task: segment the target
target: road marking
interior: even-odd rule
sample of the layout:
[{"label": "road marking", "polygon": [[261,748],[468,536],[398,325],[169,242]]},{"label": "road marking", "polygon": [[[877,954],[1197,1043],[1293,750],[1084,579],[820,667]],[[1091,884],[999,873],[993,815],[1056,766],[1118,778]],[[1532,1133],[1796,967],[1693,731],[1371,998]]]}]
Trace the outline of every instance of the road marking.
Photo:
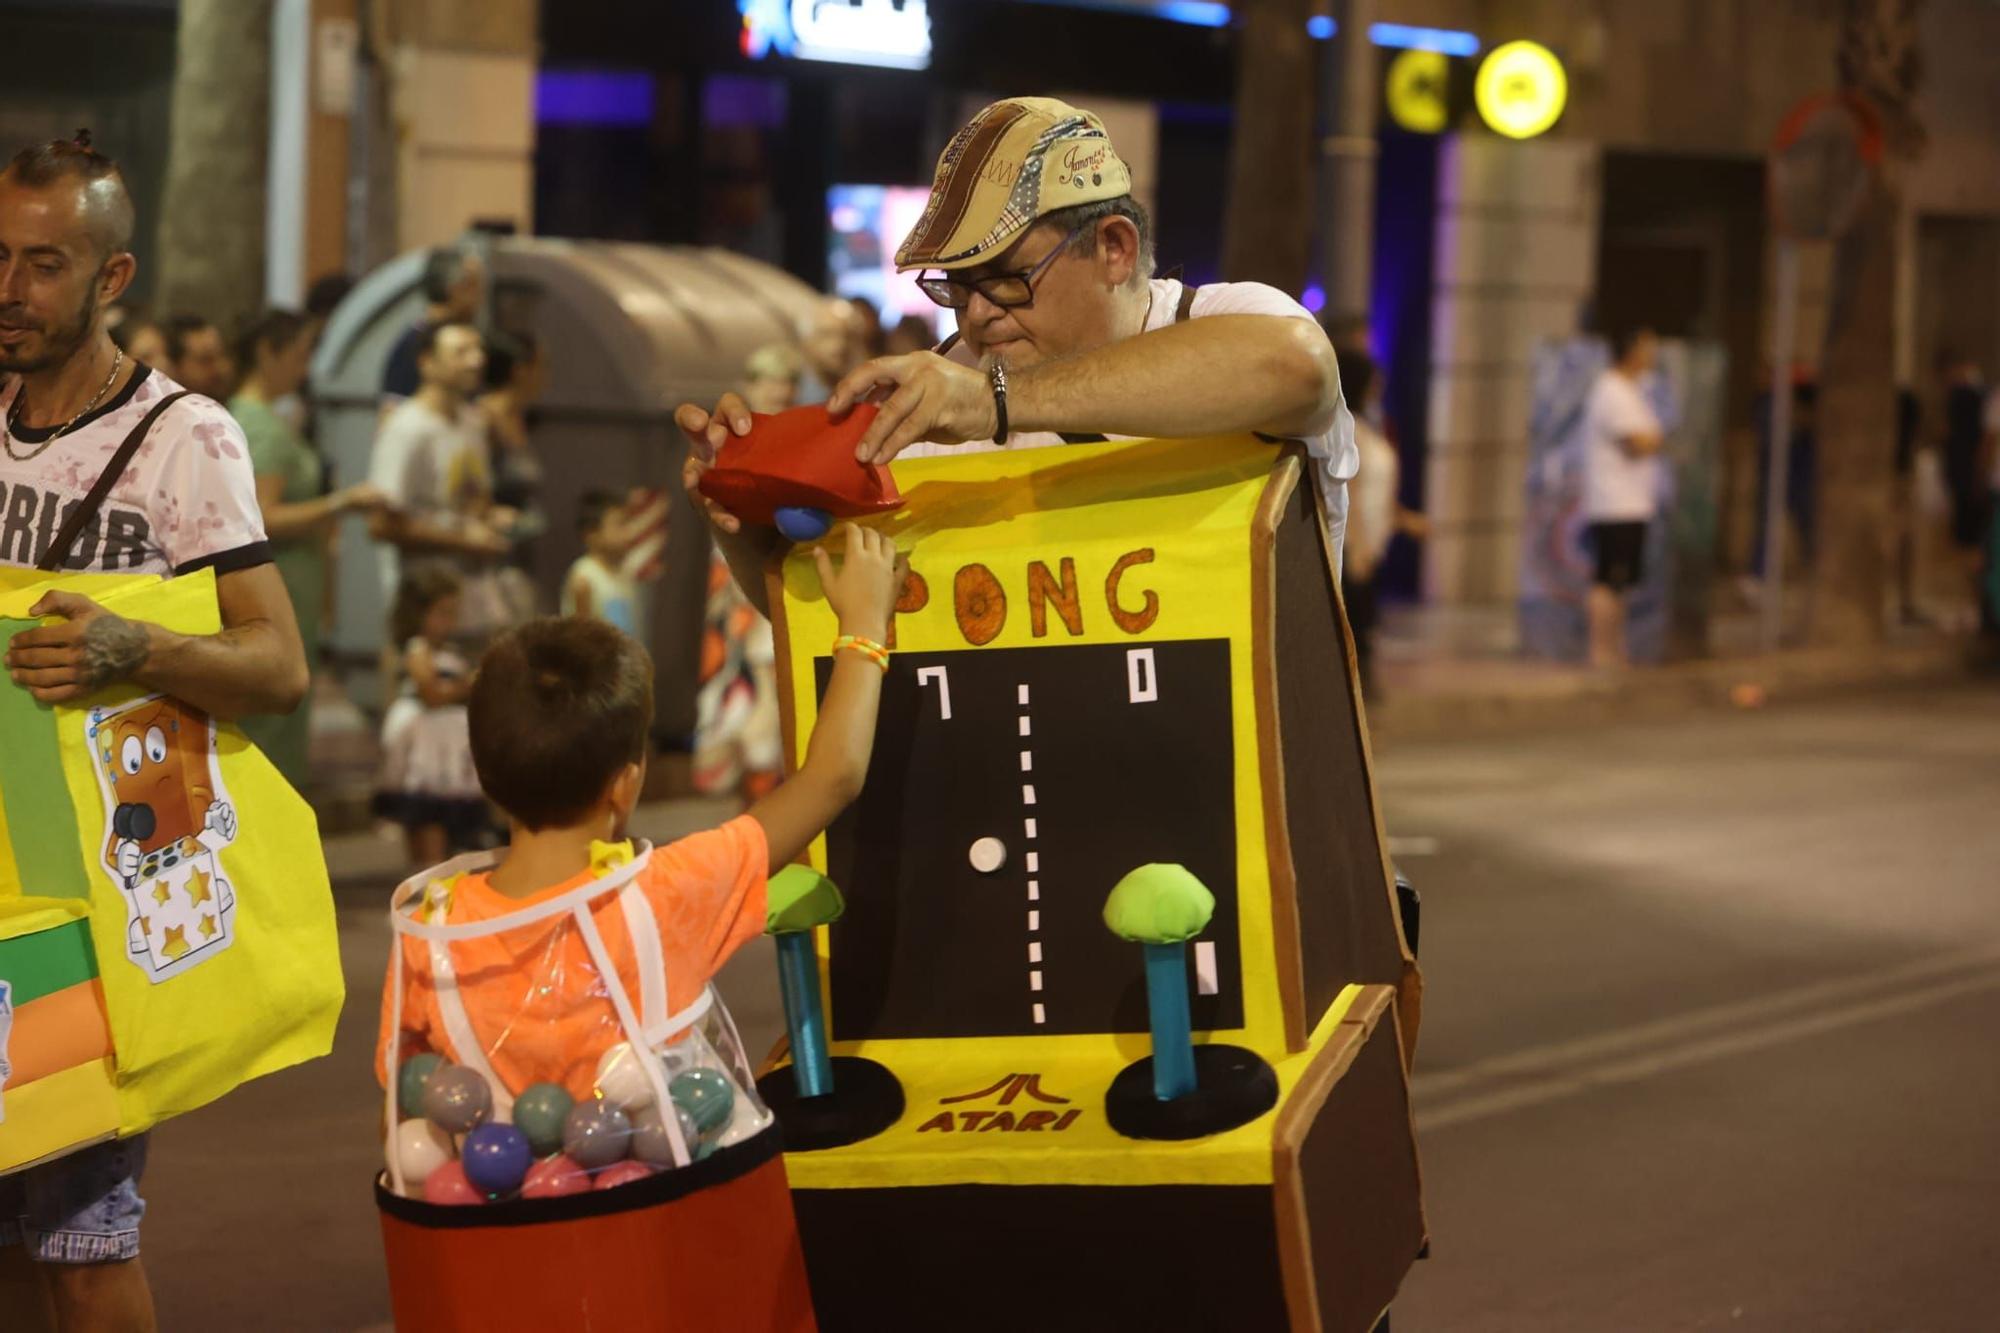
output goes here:
[{"label": "road marking", "polygon": [[[1843,982],[1806,987],[1744,1004],[1719,1006],[1683,1017],[1520,1053],[1430,1078],[1419,1076],[1413,1083],[1419,1130],[1425,1132],[1502,1115],[1614,1085],[1639,1081],[1686,1068],[1909,1013],[1966,995],[2000,989],[2000,954],[1990,950],[1971,955],[1956,954]],[[1971,967],[1971,974],[1902,987],[1870,998],[1855,998],[1900,981],[1909,982]],[[1705,1036],[1703,1031],[1727,1021],[1716,1016],[1748,1014],[1759,1016],[1749,1026]],[[1607,1057],[1568,1069],[1552,1068],[1568,1054],[1596,1049]],[[1645,1053],[1624,1054],[1664,1030],[1674,1035],[1675,1042]],[[1423,1105],[1444,1091],[1463,1088],[1471,1093],[1432,1108]],[[1516,1083],[1477,1092],[1477,1082],[1499,1082],[1513,1075]],[[1808,1012],[1788,1015],[1787,1011],[1811,1006]]]},{"label": "road marking", "polygon": [[2000,948],[1987,947],[1938,955],[1874,972],[1815,983],[1762,996],[1705,1007],[1669,1017],[1500,1055],[1457,1069],[1418,1074],[1411,1083],[1414,1095],[1431,1098],[1476,1083],[1547,1073],[1564,1065],[1611,1058],[1722,1028],[1749,1024],[1799,1010],[1834,1004],[1897,985],[2000,962]]}]

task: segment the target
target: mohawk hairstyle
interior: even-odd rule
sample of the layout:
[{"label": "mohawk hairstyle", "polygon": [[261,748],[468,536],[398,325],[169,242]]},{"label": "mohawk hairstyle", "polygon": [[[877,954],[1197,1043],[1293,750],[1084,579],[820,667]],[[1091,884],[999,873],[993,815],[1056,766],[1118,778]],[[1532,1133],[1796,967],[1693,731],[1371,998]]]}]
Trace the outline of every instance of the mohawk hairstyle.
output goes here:
[{"label": "mohawk hairstyle", "polygon": [[85,190],[91,228],[102,252],[107,256],[129,250],[135,226],[134,209],[124,180],[115,160],[95,149],[89,128],[80,128],[71,140],[57,140],[21,150],[0,171],[0,177],[31,188],[42,189],[65,182],[79,182]]}]

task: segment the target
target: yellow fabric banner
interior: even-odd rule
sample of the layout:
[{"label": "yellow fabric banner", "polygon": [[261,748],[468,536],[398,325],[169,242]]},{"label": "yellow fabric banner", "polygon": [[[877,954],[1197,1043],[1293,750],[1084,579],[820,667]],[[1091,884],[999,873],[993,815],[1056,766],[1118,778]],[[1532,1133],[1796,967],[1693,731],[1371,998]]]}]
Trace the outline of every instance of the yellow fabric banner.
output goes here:
[{"label": "yellow fabric banner", "polygon": [[[0,742],[8,753],[0,787],[7,813],[0,853],[0,935],[64,919],[81,898],[86,905],[115,1051],[119,1133],[131,1134],[210,1101],[250,1078],[327,1053],[344,993],[330,889],[313,811],[233,724],[220,723],[186,704],[130,686],[108,688],[78,707],[23,708],[24,692],[0,680]],[[112,611],[184,633],[211,633],[219,627],[212,573],[164,581],[147,577],[74,575],[56,578],[0,570],[0,634],[17,633],[35,601],[52,586],[90,597]],[[44,762],[59,779],[52,794],[18,779]]]}]

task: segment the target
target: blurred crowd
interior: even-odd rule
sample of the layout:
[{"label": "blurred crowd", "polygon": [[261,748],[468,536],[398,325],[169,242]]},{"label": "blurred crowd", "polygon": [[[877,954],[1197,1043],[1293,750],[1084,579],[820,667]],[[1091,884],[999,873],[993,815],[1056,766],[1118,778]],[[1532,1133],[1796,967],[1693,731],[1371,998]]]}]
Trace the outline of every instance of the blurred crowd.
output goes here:
[{"label": "blurred crowd", "polygon": [[[374,804],[378,817],[405,830],[412,861],[432,864],[456,847],[483,845],[497,834],[471,766],[464,715],[472,664],[484,643],[508,626],[548,611],[599,617],[650,645],[649,588],[665,571],[669,505],[664,490],[586,491],[569,514],[546,512],[534,409],[548,378],[541,346],[531,333],[487,326],[489,273],[476,249],[442,246],[425,256],[421,315],[397,335],[381,369],[379,414],[365,473],[338,477],[316,438],[310,379],[315,352],[332,314],[356,284],[337,274],[312,283],[302,309],[268,309],[231,332],[197,312],[117,310],[112,337],[130,358],[160,368],[184,387],[226,404],[249,444],[264,522],[317,678],[329,670],[324,631],[337,614],[335,562],[358,559],[375,565],[386,611],[380,669],[382,767]],[[770,631],[716,556],[708,571],[692,774],[696,790],[754,798],[775,784],[782,767]],[[938,332],[920,316],[885,327],[869,301],[827,298],[793,340],[760,347],[743,364],[740,389],[755,411],[769,413],[824,400],[841,377],[871,356],[928,349]],[[248,722],[253,739],[296,787],[308,784],[314,690],[294,714]],[[576,550],[553,606],[545,606],[529,573],[541,542]]]}]

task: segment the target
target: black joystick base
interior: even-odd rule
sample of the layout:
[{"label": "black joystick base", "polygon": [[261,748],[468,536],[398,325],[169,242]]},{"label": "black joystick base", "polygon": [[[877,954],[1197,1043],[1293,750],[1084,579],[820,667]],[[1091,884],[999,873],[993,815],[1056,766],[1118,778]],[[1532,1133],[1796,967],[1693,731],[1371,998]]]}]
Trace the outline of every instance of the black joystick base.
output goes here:
[{"label": "black joystick base", "polygon": [[1224,1132],[1256,1119],[1276,1105],[1279,1087],[1275,1070],[1255,1052],[1232,1045],[1196,1045],[1193,1050],[1197,1084],[1193,1091],[1170,1101],[1159,1101],[1154,1092],[1152,1056],[1145,1057],[1121,1070],[1105,1095],[1106,1118],[1114,1130],[1129,1138],[1183,1141]]},{"label": "black joystick base", "polygon": [[905,1098],[899,1081],[885,1066],[865,1058],[836,1056],[830,1060],[834,1092],[810,1099],[800,1098],[793,1065],[785,1065],[766,1074],[757,1081],[758,1092],[781,1124],[786,1151],[811,1151],[839,1147],[869,1139],[896,1123],[904,1114]]}]

